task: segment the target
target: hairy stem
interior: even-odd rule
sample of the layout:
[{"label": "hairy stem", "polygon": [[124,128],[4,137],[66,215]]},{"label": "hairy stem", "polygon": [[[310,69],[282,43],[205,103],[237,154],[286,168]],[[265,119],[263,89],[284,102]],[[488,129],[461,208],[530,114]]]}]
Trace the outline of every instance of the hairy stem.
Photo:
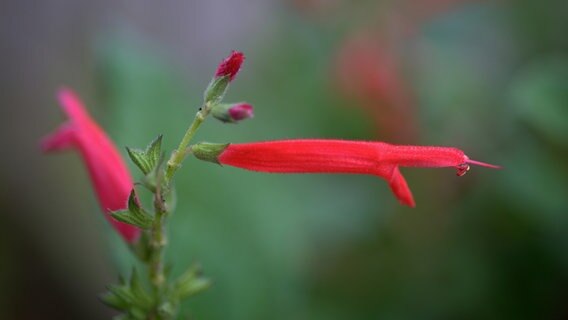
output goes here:
[{"label": "hairy stem", "polygon": [[197,113],[193,121],[187,130],[182,139],[178,147],[172,154],[170,158],[167,163],[165,178],[166,185],[169,185],[174,174],[181,164],[185,158],[186,154],[186,149],[197,131],[209,113],[210,112],[210,108],[209,104],[205,104]]},{"label": "hairy stem", "polygon": [[165,225],[168,212],[163,198],[162,189],[159,182],[154,194],[154,207],[155,213],[154,222],[150,231],[150,239],[149,241],[150,255],[148,263],[150,280],[153,290],[155,298],[155,305],[151,319],[161,320],[164,319],[159,313],[159,309],[161,304],[166,281],[166,278],[164,272],[164,249],[167,244],[167,234],[165,230]]},{"label": "hairy stem", "polygon": [[185,158],[187,147],[210,111],[210,106],[206,103],[197,113],[193,121],[184,135],[178,147],[172,154],[167,163],[165,173],[162,172],[163,176],[157,178],[157,185],[154,194],[154,209],[155,213],[153,225],[150,230],[150,237],[149,244],[150,254],[148,262],[149,274],[150,281],[153,289],[156,303],[150,319],[165,320],[159,311],[166,286],[166,277],[164,271],[164,250],[167,243],[167,234],[165,228],[167,218],[169,211],[164,202],[164,198],[171,190],[171,181],[175,173]]}]

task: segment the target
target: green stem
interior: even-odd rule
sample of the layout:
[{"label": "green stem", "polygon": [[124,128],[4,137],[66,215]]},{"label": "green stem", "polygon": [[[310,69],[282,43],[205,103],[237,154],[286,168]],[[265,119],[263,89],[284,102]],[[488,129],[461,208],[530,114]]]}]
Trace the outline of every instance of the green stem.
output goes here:
[{"label": "green stem", "polygon": [[210,106],[206,103],[197,113],[193,121],[187,130],[182,139],[178,147],[172,154],[170,158],[167,163],[165,178],[165,185],[168,186],[172,178],[177,169],[181,166],[181,164],[185,158],[186,154],[186,149],[200,126],[208,115],[210,111]]},{"label": "green stem", "polygon": [[155,219],[151,229],[149,246],[150,250],[150,258],[148,264],[150,281],[152,285],[154,293],[156,304],[151,318],[159,320],[162,319],[158,310],[162,302],[162,298],[164,290],[164,286],[166,279],[164,272],[164,249],[167,244],[167,235],[165,231],[165,224],[168,212],[163,200],[162,189],[157,186],[154,196]]},{"label": "green stem", "polygon": [[167,236],[165,228],[166,219],[169,213],[164,201],[164,197],[170,190],[170,183],[176,171],[181,165],[186,155],[186,149],[199,128],[211,110],[209,104],[205,104],[197,113],[193,121],[184,135],[178,147],[172,154],[168,161],[164,176],[156,178],[158,182],[154,195],[154,205],[155,215],[154,222],[150,231],[150,238],[149,242],[150,254],[148,264],[150,281],[152,285],[156,301],[153,313],[149,318],[160,320],[162,319],[158,310],[161,305],[166,282],[166,278],[164,272],[164,249],[167,244]]}]

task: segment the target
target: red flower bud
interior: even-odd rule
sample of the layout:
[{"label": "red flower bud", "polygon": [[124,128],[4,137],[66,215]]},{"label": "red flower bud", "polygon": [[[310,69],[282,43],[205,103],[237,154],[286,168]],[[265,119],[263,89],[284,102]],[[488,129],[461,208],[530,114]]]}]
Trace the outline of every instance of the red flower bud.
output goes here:
[{"label": "red flower bud", "polygon": [[254,117],[253,106],[247,103],[238,103],[233,105],[228,109],[228,113],[233,121],[238,121],[246,119],[253,118]]},{"label": "red flower bud", "polygon": [[115,220],[110,216],[110,212],[126,208],[129,195],[133,188],[133,182],[129,172],[117,149],[105,133],[90,116],[85,109],[83,104],[71,90],[64,88],[57,93],[62,108],[70,119],[67,123],[63,124],[56,132],[44,138],[41,142],[41,149],[45,152],[58,151],[68,149],[77,149],[86,165],[98,199],[105,216],[117,231],[127,242],[132,243],[136,241],[141,233],[139,228]]},{"label": "red flower bud", "polygon": [[211,112],[214,117],[219,120],[223,122],[236,122],[250,118],[254,117],[253,109],[252,105],[246,103],[240,102],[242,103],[224,104],[216,104],[211,108]]},{"label": "red flower bud", "polygon": [[228,76],[230,81],[232,81],[239,71],[245,59],[243,52],[233,51],[232,50],[231,54],[220,63],[215,74],[215,77],[221,77]]},{"label": "red flower bud", "polygon": [[252,105],[242,102],[241,103],[225,104],[216,104],[212,107],[211,112],[215,118],[224,122],[236,122],[250,118],[253,118],[254,114]]},{"label": "red flower bud", "polygon": [[372,142],[337,140],[284,140],[253,143],[223,145],[205,144],[199,144],[192,147],[193,155],[201,159],[254,171],[277,173],[330,173],[371,174],[385,179],[395,195],[402,203],[411,207],[415,206],[412,194],[398,167],[455,167],[458,171],[458,175],[463,175],[469,168],[469,164],[473,164],[493,168],[500,168],[493,165],[471,160],[459,149],[447,147],[411,146],[401,146],[380,142]]}]

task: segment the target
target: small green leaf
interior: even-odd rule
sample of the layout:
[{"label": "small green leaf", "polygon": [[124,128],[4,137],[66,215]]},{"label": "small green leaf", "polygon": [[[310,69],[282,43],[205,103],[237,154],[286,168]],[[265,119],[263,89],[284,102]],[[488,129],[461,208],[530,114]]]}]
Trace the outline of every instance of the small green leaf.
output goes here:
[{"label": "small green leaf", "polygon": [[178,278],[174,285],[174,293],[180,300],[196,294],[201,292],[207,289],[211,286],[211,281],[201,275],[201,269],[197,264],[191,267]]},{"label": "small green leaf", "polygon": [[147,212],[141,207],[136,198],[135,189],[133,189],[129,197],[127,210],[121,210],[112,212],[111,215],[116,220],[141,228],[146,229],[151,227],[153,223],[154,218]]},{"label": "small green leaf", "polygon": [[131,318],[138,320],[143,320],[147,319],[147,314],[145,311],[135,307],[132,307],[129,312],[131,316]]},{"label": "small green leaf", "polygon": [[161,155],[161,151],[162,135],[157,136],[144,150],[126,147],[128,154],[133,162],[139,167],[142,172],[146,175],[154,170],[159,161]]},{"label": "small green leaf", "polygon": [[166,319],[171,319],[175,317],[177,313],[178,309],[175,305],[169,302],[165,302],[158,307],[158,311],[161,316]]},{"label": "small green leaf", "polygon": [[143,286],[140,277],[134,268],[129,282],[125,283],[121,281],[121,285],[112,285],[108,286],[108,292],[101,296],[102,301],[109,306],[120,311],[124,312],[119,319],[136,319],[143,320],[147,318],[154,305],[154,301],[151,295],[147,293]]},{"label": "small green leaf", "polygon": [[134,268],[131,276],[130,285],[130,290],[136,301],[136,305],[146,308],[151,308],[152,304],[152,299],[143,287],[140,279],[136,269]]},{"label": "small green leaf", "polygon": [[165,153],[158,156],[158,159],[152,171],[145,176],[141,181],[144,186],[153,193],[156,193],[157,187],[159,185],[163,187],[162,182],[163,184],[164,170],[164,166],[166,162],[165,159]]},{"label": "small green leaf", "polygon": [[128,286],[121,286],[111,285],[108,287],[109,293],[107,294],[115,297],[110,298],[109,296],[105,301],[118,302],[115,307],[119,310],[126,310],[132,305],[134,300],[134,296],[132,295]]},{"label": "small green leaf", "polygon": [[109,292],[100,296],[100,300],[105,304],[113,308],[118,310],[125,311],[127,310],[129,306],[129,302],[124,300],[124,299],[117,295],[111,292]]}]

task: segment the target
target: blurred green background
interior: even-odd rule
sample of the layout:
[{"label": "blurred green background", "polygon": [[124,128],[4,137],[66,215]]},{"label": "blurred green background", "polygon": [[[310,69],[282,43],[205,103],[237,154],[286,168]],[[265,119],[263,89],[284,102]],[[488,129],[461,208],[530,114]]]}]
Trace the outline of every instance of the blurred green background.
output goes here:
[{"label": "blurred green background", "polygon": [[248,59],[226,98],[231,101],[247,101],[255,105],[255,119],[236,125],[225,125],[209,119],[195,141],[240,142],[288,138],[345,138],[460,147],[472,158],[505,166],[499,171],[475,167],[465,177],[457,178],[453,169],[403,169],[418,204],[414,210],[400,205],[382,180],[368,176],[326,175],[274,175],[254,173],[188,159],[178,176],[178,209],[170,222],[171,245],[166,253],[176,275],[192,262],[200,262],[215,286],[183,305],[184,316],[200,319],[568,319],[568,2],[563,0],[479,1],[437,0],[411,1],[281,0],[146,1],[3,1],[0,12],[0,142],[0,319],[106,319],[115,314],[96,299],[106,286],[129,272],[134,258],[102,218],[82,163],[74,152],[44,157],[38,150],[38,140],[64,120],[53,96],[60,85],[67,84],[81,95],[91,112],[119,146],[143,146],[161,132],[168,151],[176,145],[200,103],[202,94],[218,62],[233,49],[244,51]]}]

